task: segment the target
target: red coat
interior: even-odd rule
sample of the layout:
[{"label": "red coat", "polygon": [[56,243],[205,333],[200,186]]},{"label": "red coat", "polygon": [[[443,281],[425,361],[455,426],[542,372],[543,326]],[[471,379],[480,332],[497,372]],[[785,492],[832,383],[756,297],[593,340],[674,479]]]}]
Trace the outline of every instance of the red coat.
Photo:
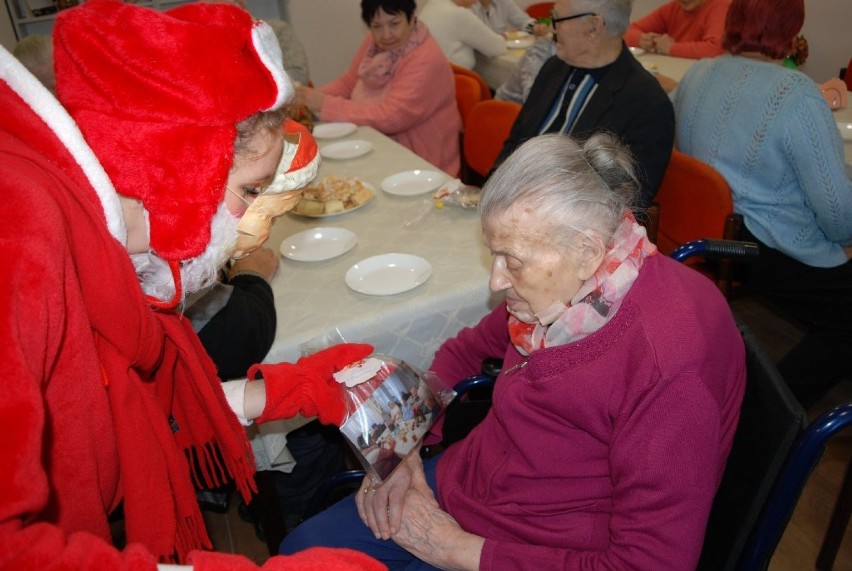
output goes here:
[{"label": "red coat", "polygon": [[[45,569],[52,565],[75,569],[154,569],[157,559],[183,558],[193,549],[209,546],[185,455],[192,452],[203,466],[192,474],[196,481],[216,482],[229,472],[247,494],[255,467],[243,429],[228,408],[213,368],[187,321],[176,314],[153,312],[146,304],[122,240],[123,220],[114,189],[66,112],[0,47],[0,191],[4,198],[0,214],[0,260],[4,273],[0,285],[0,348],[5,384],[0,403],[0,569]],[[312,552],[288,561],[272,560],[298,570],[298,561],[328,562],[326,568],[355,568],[367,568],[360,554]],[[252,568],[248,560],[196,551],[189,557],[198,569]],[[123,501],[129,547],[121,553],[110,545],[109,514]],[[214,448],[223,454],[221,464],[214,459]]]}]

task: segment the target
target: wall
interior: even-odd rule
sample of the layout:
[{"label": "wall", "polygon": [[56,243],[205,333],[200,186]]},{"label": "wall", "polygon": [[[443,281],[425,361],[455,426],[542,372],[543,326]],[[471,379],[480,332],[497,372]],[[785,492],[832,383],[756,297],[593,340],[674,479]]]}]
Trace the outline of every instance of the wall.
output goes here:
[{"label": "wall", "polygon": [[5,5],[4,3],[0,8],[0,45],[10,50],[15,46],[16,40],[13,27]]},{"label": "wall", "polygon": [[[265,19],[278,19],[283,16],[282,5],[285,0],[278,0],[278,2],[272,2],[268,0],[247,0],[247,5],[249,9],[256,18]],[[8,3],[16,2],[19,0],[5,0],[0,9],[0,45],[11,51],[17,43],[8,8]],[[52,21],[47,20],[32,27],[31,33],[50,33],[52,26]]]},{"label": "wall", "polygon": [[321,86],[338,77],[346,70],[367,30],[360,17],[360,0],[286,0],[286,11],[295,30],[307,53],[312,81],[316,86]]},{"label": "wall", "polygon": [[[366,29],[360,19],[360,0],[354,0],[260,0],[248,0],[250,8],[256,16],[266,18],[289,17],[307,51],[314,84],[321,85],[340,75],[346,68]],[[815,80],[820,82],[837,75],[840,68],[846,66],[852,56],[852,37],[847,26],[852,20],[852,0],[806,0],[806,19],[803,32],[809,42],[810,56],[802,70]],[[15,37],[4,5],[0,17],[0,44],[9,49],[15,45]],[[634,0],[633,19],[640,17],[661,4],[666,0]],[[522,7],[531,4],[535,0],[516,0]]]}]

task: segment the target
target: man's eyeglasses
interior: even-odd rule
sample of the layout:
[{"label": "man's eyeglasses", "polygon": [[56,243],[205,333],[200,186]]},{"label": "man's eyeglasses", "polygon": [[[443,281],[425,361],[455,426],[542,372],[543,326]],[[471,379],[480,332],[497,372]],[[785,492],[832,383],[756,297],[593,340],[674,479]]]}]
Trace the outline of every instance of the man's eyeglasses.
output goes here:
[{"label": "man's eyeglasses", "polygon": [[585,12],[569,16],[561,17],[556,16],[552,11],[551,13],[551,24],[553,29],[555,30],[557,24],[561,22],[575,19],[587,16],[595,16],[598,14],[591,12]]}]

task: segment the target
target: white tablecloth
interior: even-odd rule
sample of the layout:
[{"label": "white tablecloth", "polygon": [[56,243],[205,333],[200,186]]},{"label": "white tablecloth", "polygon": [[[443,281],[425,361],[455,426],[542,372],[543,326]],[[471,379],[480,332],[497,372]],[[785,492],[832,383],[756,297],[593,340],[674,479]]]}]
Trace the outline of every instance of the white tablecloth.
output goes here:
[{"label": "white tablecloth", "polygon": [[[375,199],[357,210],[326,218],[309,218],[288,214],[276,220],[267,246],[277,250],[286,237],[305,229],[330,226],[349,229],[357,235],[358,243],[352,250],[334,259],[318,262],[299,262],[284,258],[272,283],[277,311],[277,333],[265,362],[296,361],[306,341],[314,348],[323,345],[323,336],[334,338],[337,329],[346,341],[372,343],[378,351],[405,360],[415,366],[427,367],[440,344],[463,327],[473,325],[498,302],[488,290],[490,255],[482,244],[478,212],[449,206],[439,210],[431,206],[431,194],[409,197],[393,196],[381,191],[381,183],[387,176],[412,169],[437,169],[391,139],[368,127],[359,127],[356,132],[343,139],[320,141],[320,147],[343,140],[361,139],[371,142],[374,148],[369,154],[350,160],[323,159],[318,178],[333,174],[359,177],[375,188]],[[409,253],[425,258],[432,265],[432,274],[427,282],[410,291],[390,296],[373,296],[357,293],[346,286],[343,276],[353,264],[368,257],[390,252]],[[264,468],[266,460],[286,466],[287,458],[283,437],[291,427],[269,423],[257,427],[264,438],[253,440],[259,467]],[[424,208],[430,209],[420,223],[411,228],[404,227],[403,221]]]},{"label": "white tablecloth", "polygon": [[[447,206],[440,210],[431,206],[431,194],[408,197],[391,196],[380,189],[383,179],[395,173],[415,169],[437,169],[404,147],[369,127],[362,127],[343,140],[364,139],[375,148],[364,157],[348,160],[323,159],[317,179],[328,175],[357,176],[375,188],[375,198],[360,209],[327,218],[308,218],[290,214],[276,220],[267,246],[277,249],[286,237],[305,229],[330,226],[349,229],[357,235],[358,243],[352,250],[336,258],[320,262],[299,262],[284,258],[272,285],[275,294],[278,323],[275,341],[267,358],[268,363],[299,358],[301,344],[338,328],[347,341],[372,343],[376,349],[406,360],[415,366],[427,366],[440,343],[462,327],[477,322],[491,307],[488,286],[490,255],[483,246],[477,211]],[[353,264],[368,257],[389,252],[409,253],[425,258],[432,265],[432,275],[426,283],[410,291],[390,296],[373,296],[357,293],[346,286],[343,276]],[[420,223],[411,228],[403,227],[404,220],[422,209],[430,210]],[[336,142],[319,140],[320,147]]]},{"label": "white tablecloth", "polygon": [[[852,125],[852,92],[848,92],[847,101],[848,99],[849,104],[846,108],[833,111],[834,119],[841,125]],[[852,177],[852,137],[847,129],[846,131],[844,141],[844,152],[845,162],[847,166],[847,173],[851,179]]]}]

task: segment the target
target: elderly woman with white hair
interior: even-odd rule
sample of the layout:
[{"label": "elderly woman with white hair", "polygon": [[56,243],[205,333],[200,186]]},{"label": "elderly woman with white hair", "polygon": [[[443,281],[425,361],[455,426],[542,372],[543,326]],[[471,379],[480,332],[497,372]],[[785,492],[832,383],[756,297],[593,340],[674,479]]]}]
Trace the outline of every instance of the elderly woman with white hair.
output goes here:
[{"label": "elderly woman with white hair", "polygon": [[411,454],[381,487],[365,481],[361,491],[297,528],[281,545],[284,554],[315,544],[357,547],[395,569],[694,569],[699,557],[707,518],[732,443],[745,383],[745,361],[742,339],[725,301],[709,279],[657,252],[629,210],[638,187],[629,155],[610,135],[598,134],[581,144],[560,135],[543,135],[524,143],[494,174],[483,188],[481,219],[485,242],[493,254],[490,289],[505,294],[505,301],[472,328],[465,329],[441,346],[430,369],[447,381],[477,373],[483,358],[501,355],[504,361],[489,414],[467,437],[428,461]]}]

